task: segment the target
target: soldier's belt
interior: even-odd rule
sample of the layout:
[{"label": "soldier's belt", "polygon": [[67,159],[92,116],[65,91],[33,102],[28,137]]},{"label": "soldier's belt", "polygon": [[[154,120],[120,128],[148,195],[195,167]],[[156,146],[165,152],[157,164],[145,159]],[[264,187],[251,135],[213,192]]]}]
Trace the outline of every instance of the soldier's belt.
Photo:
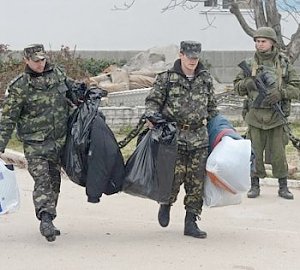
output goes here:
[{"label": "soldier's belt", "polygon": [[202,122],[200,122],[196,124],[177,123],[177,128],[183,130],[187,131],[190,130],[195,130],[204,126],[204,123]]}]

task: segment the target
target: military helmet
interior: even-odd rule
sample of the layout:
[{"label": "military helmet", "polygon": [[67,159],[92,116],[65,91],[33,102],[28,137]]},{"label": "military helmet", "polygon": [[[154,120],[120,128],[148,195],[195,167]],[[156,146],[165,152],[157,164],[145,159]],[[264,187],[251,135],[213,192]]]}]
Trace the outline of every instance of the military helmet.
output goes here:
[{"label": "military helmet", "polygon": [[276,44],[277,40],[277,36],[276,33],[274,29],[270,27],[259,27],[255,32],[253,36],[254,42],[256,39],[257,38],[265,38],[273,40]]},{"label": "military helmet", "polygon": [[200,57],[201,49],[201,43],[200,43],[196,41],[181,41],[180,46],[180,52],[186,55],[187,57],[192,58],[198,58]]},{"label": "military helmet", "polygon": [[33,61],[37,61],[42,60],[46,58],[46,53],[42,44],[32,44],[25,47],[23,52],[25,57],[28,58],[32,59]]}]

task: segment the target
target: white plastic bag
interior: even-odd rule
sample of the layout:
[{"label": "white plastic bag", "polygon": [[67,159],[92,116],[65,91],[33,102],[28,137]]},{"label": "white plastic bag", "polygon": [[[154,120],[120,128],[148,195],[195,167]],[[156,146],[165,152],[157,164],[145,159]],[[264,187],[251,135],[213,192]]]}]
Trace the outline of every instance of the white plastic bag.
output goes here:
[{"label": "white plastic bag", "polygon": [[229,192],[224,189],[214,185],[208,176],[206,176],[204,183],[204,195],[203,199],[206,206],[211,207],[225,206],[239,204],[241,203],[241,193],[233,194]]},{"label": "white plastic bag", "polygon": [[251,144],[250,140],[246,139],[240,140],[235,140],[228,136],[224,136],[222,139],[209,155],[206,166],[207,174],[215,185],[220,187],[234,194],[238,193],[245,192],[250,188],[250,164],[251,148]]},{"label": "white plastic bag", "polygon": [[13,165],[5,165],[4,161],[0,159],[0,215],[10,212],[16,211],[19,208],[20,204],[20,196],[15,174],[14,167]]}]

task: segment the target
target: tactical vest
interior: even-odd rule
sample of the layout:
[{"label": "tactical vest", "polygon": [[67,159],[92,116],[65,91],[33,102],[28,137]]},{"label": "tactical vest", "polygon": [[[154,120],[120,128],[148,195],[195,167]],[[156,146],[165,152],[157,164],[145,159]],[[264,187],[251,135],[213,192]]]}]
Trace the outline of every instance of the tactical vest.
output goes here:
[{"label": "tactical vest", "polygon": [[[270,72],[272,74],[273,74],[276,80],[278,89],[283,89],[288,82],[289,81],[288,68],[289,63],[288,59],[283,53],[279,53],[272,65],[259,65],[254,57],[246,60],[251,69],[252,73],[251,75],[254,77],[263,69]],[[283,99],[280,103],[281,108],[286,118],[290,115],[291,107],[291,100],[289,99]],[[250,99],[252,98],[248,98],[248,99],[244,101],[243,108],[243,114],[246,114],[249,109],[251,108],[253,100]]]}]

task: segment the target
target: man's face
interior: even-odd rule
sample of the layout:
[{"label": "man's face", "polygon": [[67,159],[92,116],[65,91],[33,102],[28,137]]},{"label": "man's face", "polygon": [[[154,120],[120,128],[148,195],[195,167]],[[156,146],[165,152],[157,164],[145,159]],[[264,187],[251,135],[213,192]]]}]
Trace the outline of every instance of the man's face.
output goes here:
[{"label": "man's face", "polygon": [[35,72],[38,73],[42,73],[44,70],[46,63],[46,58],[42,59],[43,60],[34,61],[30,58],[23,58],[25,59],[25,63]]},{"label": "man's face", "polygon": [[185,55],[187,54],[182,53],[181,52],[179,56],[180,56],[182,68],[183,72],[186,72],[190,74],[193,74],[199,62],[199,58],[190,58]]},{"label": "man's face", "polygon": [[255,46],[256,50],[260,52],[264,52],[271,51],[272,49],[272,47],[274,43],[271,39],[263,38],[256,38],[255,41]]}]

